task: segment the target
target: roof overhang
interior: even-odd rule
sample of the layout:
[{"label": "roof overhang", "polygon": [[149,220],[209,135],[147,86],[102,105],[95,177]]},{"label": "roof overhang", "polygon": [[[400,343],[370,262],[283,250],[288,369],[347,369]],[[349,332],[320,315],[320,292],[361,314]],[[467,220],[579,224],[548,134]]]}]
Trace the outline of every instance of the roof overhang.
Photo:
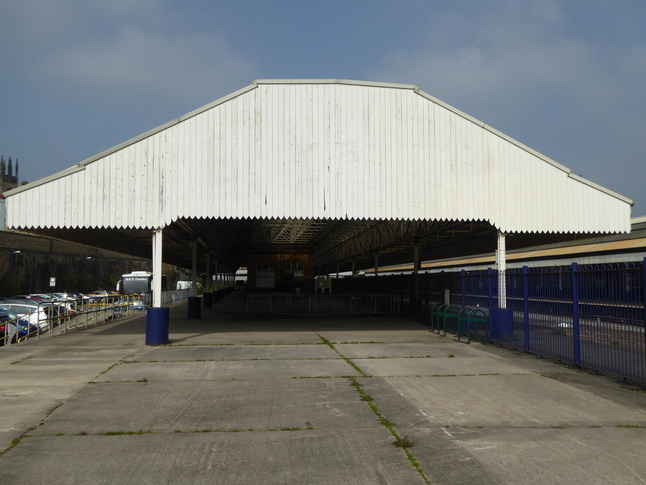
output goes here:
[{"label": "roof overhang", "polygon": [[311,252],[317,270],[347,268],[353,262],[371,268],[376,253],[383,265],[409,261],[415,244],[423,257],[467,255],[495,248],[497,230],[511,235],[511,248],[528,240],[563,240],[576,233],[585,234],[628,232],[632,200],[572,174],[569,169],[411,85],[339,80],[256,80],[253,84],[90,158],[62,172],[7,192],[7,225],[13,228],[149,257],[152,231],[163,227],[165,260],[189,268],[192,243],[233,270],[245,264],[248,253],[279,250]]}]

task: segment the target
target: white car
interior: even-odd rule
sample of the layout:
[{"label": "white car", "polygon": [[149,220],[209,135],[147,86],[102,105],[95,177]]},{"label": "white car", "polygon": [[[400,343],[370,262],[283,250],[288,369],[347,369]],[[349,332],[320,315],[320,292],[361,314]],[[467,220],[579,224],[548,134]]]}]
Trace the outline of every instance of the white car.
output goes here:
[{"label": "white car", "polygon": [[16,314],[21,318],[33,325],[37,325],[41,330],[48,328],[51,320],[48,314],[46,306],[33,303],[16,300],[15,301],[5,302],[0,302],[0,308],[4,308]]}]

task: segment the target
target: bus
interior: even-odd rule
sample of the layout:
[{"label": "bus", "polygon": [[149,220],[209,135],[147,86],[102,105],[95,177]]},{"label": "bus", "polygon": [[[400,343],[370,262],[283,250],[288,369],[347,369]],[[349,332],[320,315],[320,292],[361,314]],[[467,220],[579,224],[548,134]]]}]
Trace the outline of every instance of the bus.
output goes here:
[{"label": "bus", "polygon": [[[143,271],[134,271],[131,273],[122,275],[122,279],[117,284],[116,290],[125,295],[130,294],[137,294],[144,295],[152,293],[153,275],[151,272]],[[167,282],[166,275],[162,275],[162,291],[167,291]]]}]

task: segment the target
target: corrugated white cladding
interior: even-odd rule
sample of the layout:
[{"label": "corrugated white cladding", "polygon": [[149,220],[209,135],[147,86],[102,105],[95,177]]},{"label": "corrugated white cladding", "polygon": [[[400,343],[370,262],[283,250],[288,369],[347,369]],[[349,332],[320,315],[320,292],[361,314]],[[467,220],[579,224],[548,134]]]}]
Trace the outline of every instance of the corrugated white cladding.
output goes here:
[{"label": "corrugated white cladding", "polygon": [[13,227],[89,227],[148,228],[163,227],[180,218],[269,218],[485,220],[505,232],[625,232],[630,230],[630,200],[572,175],[569,170],[411,86],[343,81],[257,81],[251,86],[90,159],[66,171],[8,194],[8,224]]}]

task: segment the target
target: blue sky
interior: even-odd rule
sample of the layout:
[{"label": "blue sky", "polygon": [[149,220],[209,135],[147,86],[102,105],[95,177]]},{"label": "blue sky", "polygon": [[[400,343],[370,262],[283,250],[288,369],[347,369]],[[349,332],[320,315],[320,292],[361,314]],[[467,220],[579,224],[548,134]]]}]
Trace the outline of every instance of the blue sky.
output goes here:
[{"label": "blue sky", "polygon": [[588,179],[634,200],[633,216],[646,215],[646,5],[645,0],[299,0],[103,0],[1,0],[0,11],[0,154],[20,161],[20,179],[32,181],[56,173],[102,151],[263,78],[331,78],[410,83],[533,148]]}]

